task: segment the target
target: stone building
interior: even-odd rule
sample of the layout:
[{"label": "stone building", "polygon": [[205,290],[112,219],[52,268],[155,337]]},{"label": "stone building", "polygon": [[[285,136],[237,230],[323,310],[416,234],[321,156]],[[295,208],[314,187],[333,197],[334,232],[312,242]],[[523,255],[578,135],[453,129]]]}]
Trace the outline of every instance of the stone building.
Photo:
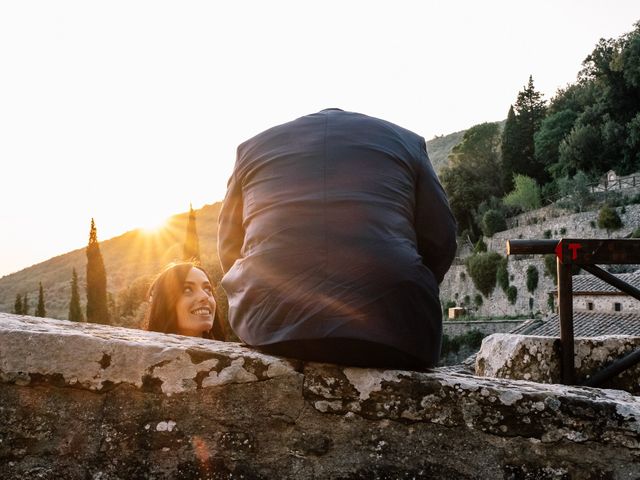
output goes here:
[{"label": "stone building", "polygon": [[[573,276],[573,308],[575,312],[584,312],[607,313],[616,312],[637,314],[640,322],[640,301],[622,292],[615,287],[590,274]],[[636,288],[640,289],[640,273],[636,273],[619,274],[614,276]],[[557,289],[554,294],[557,307]]]}]

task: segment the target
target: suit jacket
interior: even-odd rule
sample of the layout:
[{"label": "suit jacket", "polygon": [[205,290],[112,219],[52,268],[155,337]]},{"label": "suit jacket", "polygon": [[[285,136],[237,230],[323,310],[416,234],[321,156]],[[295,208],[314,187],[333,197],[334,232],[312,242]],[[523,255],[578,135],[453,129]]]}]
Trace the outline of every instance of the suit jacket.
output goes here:
[{"label": "suit jacket", "polygon": [[456,249],[456,225],[443,190],[430,163],[423,138],[387,121],[337,109],[327,109],[270,129],[241,144],[220,215],[218,247],[224,274],[222,284],[228,296],[230,325],[244,342],[258,347],[282,341],[332,338],[355,338],[392,346],[433,364],[438,360],[441,338],[441,311],[437,289],[451,263]]}]

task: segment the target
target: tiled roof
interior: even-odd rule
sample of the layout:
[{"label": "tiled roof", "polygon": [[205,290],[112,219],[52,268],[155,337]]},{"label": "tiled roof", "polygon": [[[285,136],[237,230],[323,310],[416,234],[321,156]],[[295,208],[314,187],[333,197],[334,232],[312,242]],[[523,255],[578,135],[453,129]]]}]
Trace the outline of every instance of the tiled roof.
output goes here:
[{"label": "tiled roof", "polygon": [[[628,313],[607,313],[585,312],[574,312],[573,317],[574,337],[591,337],[607,335],[640,335],[640,314]],[[559,315],[555,314],[545,319],[526,322],[510,332],[519,334],[539,336],[549,336],[560,337]]]},{"label": "tiled roof", "polygon": [[[592,292],[603,293],[623,293],[616,288],[591,274],[587,274],[585,275],[576,275],[572,277],[573,286],[572,293],[588,293]],[[625,274],[616,274],[615,276],[619,279],[627,283],[636,288],[640,288],[640,275],[636,273],[627,273]]]}]

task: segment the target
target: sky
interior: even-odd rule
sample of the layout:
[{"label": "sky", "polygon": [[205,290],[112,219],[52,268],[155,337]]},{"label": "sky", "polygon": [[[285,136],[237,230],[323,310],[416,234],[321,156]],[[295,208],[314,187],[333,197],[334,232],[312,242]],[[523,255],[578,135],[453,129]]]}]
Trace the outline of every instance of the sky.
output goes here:
[{"label": "sky", "polygon": [[331,106],[384,118],[429,138],[466,129],[478,123],[502,120],[531,74],[536,87],[549,100],[558,89],[574,81],[583,61],[600,38],[614,38],[633,29],[640,16],[639,0],[540,0],[535,2],[514,0],[414,0],[232,1],[37,1],[0,0],[0,277],[87,244],[91,217],[95,218],[100,241],[139,227],[153,227],[172,215],[222,200],[238,144],[267,128]]}]

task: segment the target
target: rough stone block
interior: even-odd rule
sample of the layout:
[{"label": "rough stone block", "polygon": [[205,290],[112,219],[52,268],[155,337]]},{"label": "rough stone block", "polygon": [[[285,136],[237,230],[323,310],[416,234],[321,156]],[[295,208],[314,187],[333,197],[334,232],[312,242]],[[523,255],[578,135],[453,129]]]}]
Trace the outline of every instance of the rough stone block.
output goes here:
[{"label": "rough stone block", "polygon": [[[480,376],[521,380],[528,380],[543,383],[560,383],[561,376],[560,359],[560,338],[551,337],[504,334],[493,334],[485,338],[476,359],[476,374]],[[610,336],[575,338],[574,347],[574,362],[577,382],[580,383],[609,364],[640,347],[640,336]],[[640,394],[640,365],[636,365],[607,382],[604,387],[624,390],[636,394]]]}]

